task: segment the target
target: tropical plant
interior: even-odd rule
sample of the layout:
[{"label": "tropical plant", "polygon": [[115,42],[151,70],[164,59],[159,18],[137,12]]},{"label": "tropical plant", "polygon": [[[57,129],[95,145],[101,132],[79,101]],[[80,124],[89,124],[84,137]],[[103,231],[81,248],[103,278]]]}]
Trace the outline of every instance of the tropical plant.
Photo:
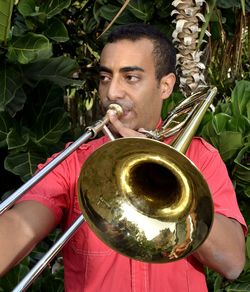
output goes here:
[{"label": "tropical plant", "polygon": [[225,93],[225,96],[230,96],[230,92],[234,88],[236,80],[249,79],[250,65],[250,36],[249,32],[250,22],[250,5],[248,1],[230,0],[231,1],[223,0],[217,0],[215,8],[210,16],[209,26],[211,35],[211,40],[208,48],[210,57],[207,63],[208,69],[208,78],[211,84],[216,85],[221,93]]},{"label": "tropical plant", "polygon": [[[64,92],[63,88],[67,85],[78,82],[71,79],[72,75],[78,68],[77,62],[62,54],[56,54],[52,51],[63,42],[68,41],[68,34],[63,22],[56,17],[61,11],[69,6],[70,1],[50,1],[51,6],[46,3],[37,7],[33,1],[21,0],[14,10],[12,26],[8,34],[3,27],[2,34],[0,81],[1,86],[0,93],[0,122],[1,126],[0,139],[0,148],[8,151],[4,164],[5,169],[21,177],[24,182],[32,175],[38,163],[45,159],[52,149],[60,140],[63,134],[69,130],[70,126],[69,118],[64,108]],[[1,1],[1,12],[5,8],[11,10],[7,7],[8,1]]]},{"label": "tropical plant", "polygon": [[[106,36],[104,31],[120,24],[135,22],[151,23],[171,38],[173,32],[179,52],[180,70],[185,92],[189,92],[206,83],[216,85],[219,89],[218,102],[215,113],[207,116],[200,130],[204,136],[219,148],[226,163],[236,188],[238,199],[246,220],[250,225],[249,210],[249,139],[246,134],[249,120],[248,85],[239,82],[231,97],[231,92],[237,80],[249,78],[250,58],[249,34],[250,8],[246,0],[209,0],[206,7],[204,1],[174,1],[173,7],[171,1],[155,0],[99,0],[71,1],[67,0],[57,1],[24,0],[16,1],[0,0],[0,96],[0,155],[5,164],[1,166],[1,177],[5,182],[0,191],[6,195],[31,176],[39,162],[43,161],[52,153],[62,149],[65,142],[79,135],[83,127],[99,116],[96,74],[96,67],[102,42]],[[49,237],[27,258],[4,278],[0,280],[0,291],[10,291],[22,277],[46,251],[58,235],[57,231]],[[247,261],[244,272],[236,283],[229,283],[210,270],[207,274],[207,280],[211,291],[233,291],[237,290],[248,291],[250,243],[247,238]],[[62,268],[54,269],[58,264],[54,262],[29,290],[63,291]],[[165,103],[163,113],[184,96],[177,90],[171,98]],[[206,29],[210,31],[211,37],[204,42]],[[230,138],[230,143],[224,145],[223,138]],[[204,77],[204,64],[208,69],[208,74]],[[241,105],[237,110],[237,103]],[[176,22],[172,23],[176,16]]]},{"label": "tropical plant", "polygon": [[[218,149],[224,161],[225,162],[236,191],[241,210],[249,226],[250,226],[250,215],[249,211],[250,197],[250,116],[250,81],[243,80],[238,82],[232,92],[231,97],[224,101],[219,102],[215,109],[214,113],[211,113],[210,119],[202,129],[201,135]],[[249,291],[250,285],[250,231],[247,236],[246,263],[244,270],[240,277],[233,283],[228,282],[220,276],[209,271],[210,283],[212,278],[214,291],[238,291],[237,288],[241,291]]]},{"label": "tropical plant", "polygon": [[[62,149],[64,136],[70,128],[70,118],[65,108],[64,98],[66,85],[79,84],[83,83],[72,79],[73,73],[78,71],[78,65],[76,61],[60,49],[63,43],[67,42],[69,38],[63,19],[58,18],[64,9],[69,7],[71,1],[52,1],[40,2],[20,0],[17,6],[11,1],[0,1],[0,38],[1,42],[0,53],[0,153],[5,165],[1,165],[1,177],[5,183],[1,185],[1,193],[4,194],[3,199],[14,189],[21,184],[21,180],[26,181],[35,171],[37,164],[45,160],[51,153]],[[48,237],[34,252],[12,271],[0,280],[0,291],[9,291],[13,289],[20,279],[42,255],[54,241],[55,232],[52,237]],[[47,271],[44,277],[44,282],[40,280],[34,287],[48,284],[52,287],[63,281],[56,279],[59,272],[54,275]]]}]

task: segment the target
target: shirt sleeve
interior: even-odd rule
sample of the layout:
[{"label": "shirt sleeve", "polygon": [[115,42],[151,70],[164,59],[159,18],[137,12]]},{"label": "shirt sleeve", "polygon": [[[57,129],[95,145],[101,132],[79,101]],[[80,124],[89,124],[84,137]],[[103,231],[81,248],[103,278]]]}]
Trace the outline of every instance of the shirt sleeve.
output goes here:
[{"label": "shirt sleeve", "polygon": [[[215,213],[221,214],[228,217],[232,218],[236,220],[242,225],[245,235],[247,231],[246,223],[239,209],[235,192],[233,185],[227,171],[227,169],[217,150],[209,144],[202,139],[197,139],[199,144],[198,146],[194,147],[196,152],[194,154],[194,150],[189,151],[190,155],[195,157],[193,161],[199,169],[207,182],[212,195],[214,206]],[[193,159],[190,157],[191,161]]]},{"label": "shirt sleeve", "polygon": [[[104,137],[94,140],[82,145],[76,150],[74,151],[64,160],[50,172],[38,183],[23,196],[17,203],[22,201],[33,200],[42,204],[49,208],[53,213],[57,223],[61,223],[64,226],[69,216],[73,211],[76,205],[78,205],[77,195],[78,177],[83,164],[87,158],[95,149],[99,147],[109,139],[105,135]],[[46,163],[38,165],[38,171],[56,157],[60,153],[57,153],[48,159]],[[70,143],[65,146],[67,148]]]},{"label": "shirt sleeve", "polygon": [[[60,164],[51,171],[40,181],[26,193],[25,193],[23,197],[17,201],[17,203],[30,200],[36,201],[44,205],[50,209],[53,213],[55,217],[57,224],[61,221],[63,214],[64,210],[69,206],[69,195],[68,197],[69,184],[68,175],[69,177],[68,167],[66,162],[63,162]],[[43,164],[39,164],[37,171],[41,169],[51,161],[58,154],[55,154],[50,158]]]}]

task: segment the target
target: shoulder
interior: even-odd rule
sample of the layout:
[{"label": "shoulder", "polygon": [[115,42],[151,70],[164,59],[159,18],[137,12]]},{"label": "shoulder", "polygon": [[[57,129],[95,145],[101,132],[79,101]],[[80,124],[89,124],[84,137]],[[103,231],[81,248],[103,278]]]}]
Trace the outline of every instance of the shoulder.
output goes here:
[{"label": "shoulder", "polygon": [[224,169],[224,163],[220,156],[218,150],[202,138],[200,137],[194,137],[187,151],[186,156],[201,170],[199,171],[203,171],[208,168],[211,170],[218,167],[223,167]]},{"label": "shoulder", "polygon": [[218,153],[218,150],[210,144],[207,141],[200,137],[194,137],[187,152],[190,152],[196,150],[200,151],[204,151],[212,153]]},{"label": "shoulder", "polygon": [[88,142],[81,145],[78,149],[78,151],[89,151],[93,150],[93,151],[95,150],[107,142],[110,139],[106,136],[102,136],[102,137],[92,140],[88,141]]},{"label": "shoulder", "polygon": [[[67,163],[71,163],[76,160],[79,161],[81,163],[85,161],[89,155],[108,141],[108,137],[104,136],[97,139],[91,140],[86,142],[79,146],[76,150],[72,152],[66,160]],[[65,149],[71,144],[73,143],[71,142],[66,145]]]}]

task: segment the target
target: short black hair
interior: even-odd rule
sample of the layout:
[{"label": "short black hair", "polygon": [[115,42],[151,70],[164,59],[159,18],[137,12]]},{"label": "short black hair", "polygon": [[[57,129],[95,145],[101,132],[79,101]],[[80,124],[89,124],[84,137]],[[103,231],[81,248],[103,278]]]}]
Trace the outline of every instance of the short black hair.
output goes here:
[{"label": "short black hair", "polygon": [[134,41],[144,38],[148,39],[152,41],[154,47],[153,52],[155,65],[156,77],[157,80],[160,81],[162,77],[170,73],[176,74],[176,52],[174,47],[172,43],[166,36],[153,26],[148,24],[136,23],[131,24],[122,25],[115,28],[111,31],[107,39],[107,43],[113,43],[124,39]]}]

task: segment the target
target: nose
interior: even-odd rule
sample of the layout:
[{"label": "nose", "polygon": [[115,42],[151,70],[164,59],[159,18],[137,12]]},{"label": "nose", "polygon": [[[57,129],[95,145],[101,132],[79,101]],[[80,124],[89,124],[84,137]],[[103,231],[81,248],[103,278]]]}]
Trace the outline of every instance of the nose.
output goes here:
[{"label": "nose", "polygon": [[107,98],[112,101],[113,101],[124,98],[125,94],[125,91],[121,81],[120,82],[119,78],[112,78],[112,79],[109,84],[109,86],[107,92]]}]

